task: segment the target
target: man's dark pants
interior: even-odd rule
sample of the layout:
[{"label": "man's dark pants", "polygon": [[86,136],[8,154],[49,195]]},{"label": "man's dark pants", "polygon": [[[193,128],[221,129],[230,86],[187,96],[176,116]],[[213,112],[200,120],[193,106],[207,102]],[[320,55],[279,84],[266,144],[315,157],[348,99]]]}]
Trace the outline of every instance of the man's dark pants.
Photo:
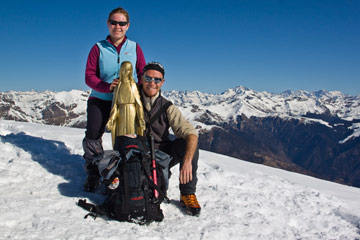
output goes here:
[{"label": "man's dark pants", "polygon": [[[160,144],[159,149],[173,157],[172,162],[171,160],[169,168],[171,168],[177,164],[180,163],[180,170],[183,165],[183,160],[185,153],[186,145],[186,141],[183,139],[178,138],[173,141],[170,141],[163,144]],[[194,194],[196,192],[197,176],[197,172],[199,155],[199,151],[198,146],[192,160],[192,179],[189,183],[185,184],[179,184],[180,191],[182,195]]]}]

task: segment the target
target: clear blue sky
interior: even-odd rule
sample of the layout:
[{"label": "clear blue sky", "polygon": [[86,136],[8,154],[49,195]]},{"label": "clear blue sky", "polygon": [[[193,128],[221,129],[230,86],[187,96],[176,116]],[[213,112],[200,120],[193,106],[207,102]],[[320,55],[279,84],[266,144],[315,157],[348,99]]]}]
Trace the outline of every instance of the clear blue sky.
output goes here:
[{"label": "clear blue sky", "polygon": [[360,0],[242,0],[202,1],[198,0],[168,1],[159,0],[151,1],[120,1],[32,0],[6,0],[1,2],[0,15],[0,75],[1,83],[0,91],[17,90],[49,90],[58,91],[76,89],[88,90],[84,80],[85,65],[89,51],[96,41],[106,38],[108,32],[106,21],[109,12],[119,6],[129,10],[131,26],[126,36],[140,43],[147,61],[159,61],[165,66],[166,74],[165,90],[197,90],[205,92],[218,93],[230,88],[241,85],[258,91],[278,92],[303,89],[309,91],[324,90],[339,90],[347,94],[360,95]]}]

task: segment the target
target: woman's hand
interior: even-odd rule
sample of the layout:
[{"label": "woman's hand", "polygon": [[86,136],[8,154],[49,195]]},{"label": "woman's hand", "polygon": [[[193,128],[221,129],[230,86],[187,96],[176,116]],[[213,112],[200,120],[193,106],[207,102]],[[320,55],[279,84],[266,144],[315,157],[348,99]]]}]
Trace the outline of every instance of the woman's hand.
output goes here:
[{"label": "woman's hand", "polygon": [[112,83],[111,83],[109,88],[110,92],[113,92],[116,86],[118,86],[119,82],[119,79],[114,79]]}]

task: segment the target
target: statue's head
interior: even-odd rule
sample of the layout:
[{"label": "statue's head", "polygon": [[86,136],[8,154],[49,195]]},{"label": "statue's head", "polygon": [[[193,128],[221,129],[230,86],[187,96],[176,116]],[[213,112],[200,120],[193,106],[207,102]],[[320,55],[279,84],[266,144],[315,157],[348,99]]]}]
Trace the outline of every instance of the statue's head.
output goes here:
[{"label": "statue's head", "polygon": [[127,78],[131,79],[132,77],[133,68],[131,62],[127,61],[125,61],[121,64],[120,71],[120,78],[123,79]]}]

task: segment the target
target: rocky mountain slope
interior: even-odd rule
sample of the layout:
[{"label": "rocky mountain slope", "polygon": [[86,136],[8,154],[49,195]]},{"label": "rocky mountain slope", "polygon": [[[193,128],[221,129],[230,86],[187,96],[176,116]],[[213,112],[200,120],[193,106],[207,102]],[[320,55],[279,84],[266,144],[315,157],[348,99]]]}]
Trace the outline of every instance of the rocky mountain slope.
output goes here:
[{"label": "rocky mountain slope", "polygon": [[52,125],[57,125],[77,127],[82,128],[86,126],[86,102],[90,92],[75,90],[68,92],[55,92],[47,91],[41,92],[35,91],[19,92],[13,91],[0,93],[0,115],[2,119],[26,122],[40,123]]},{"label": "rocky mountain slope", "polygon": [[[162,93],[169,99],[175,103],[189,120],[199,129],[200,135],[199,146],[203,149],[243,159],[249,161],[285,169],[355,186],[360,187],[360,97],[345,95],[337,91],[330,92],[324,91],[313,92],[301,91],[289,91],[278,94],[263,92],[258,92],[242,87],[237,87],[218,94],[203,93],[198,91],[188,91],[184,92],[172,91]],[[2,119],[77,127],[82,128],[86,126],[86,102],[89,92],[73,90],[69,92],[38,92],[34,91],[26,92],[6,92],[0,93],[0,115]]]}]

